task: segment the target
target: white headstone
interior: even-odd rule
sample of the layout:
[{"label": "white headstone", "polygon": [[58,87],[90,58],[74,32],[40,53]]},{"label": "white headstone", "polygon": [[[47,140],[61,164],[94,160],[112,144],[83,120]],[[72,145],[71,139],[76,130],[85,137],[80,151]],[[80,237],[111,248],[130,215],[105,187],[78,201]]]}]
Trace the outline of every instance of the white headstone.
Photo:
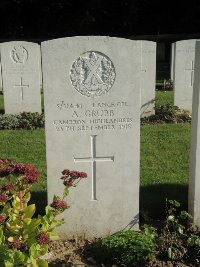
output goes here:
[{"label": "white headstone", "polygon": [[2,92],[3,91],[2,86],[2,73],[1,62],[0,65],[0,92]]},{"label": "white headstone", "polygon": [[174,70],[175,56],[175,43],[172,43],[171,46],[170,62],[170,79],[173,80],[174,78]]},{"label": "white headstone", "polygon": [[141,42],[118,38],[90,36],[92,37],[73,37],[49,41],[42,43],[42,55],[45,104],[45,120],[47,159],[48,197],[50,202],[54,195],[62,194],[63,186],[60,181],[61,171],[65,168],[88,172],[88,178],[80,183],[77,188],[71,190],[69,200],[71,207],[64,215],[67,223],[59,229],[60,233],[69,237],[74,235],[91,237],[107,235],[127,227],[133,227],[138,228],[139,200],[139,158],[140,136],[140,81],[141,59]]},{"label": "white headstone", "polygon": [[155,104],[155,90],[156,70],[156,44],[155,42],[147,41],[142,41],[141,44],[142,55],[141,66],[141,117],[146,117],[155,114],[155,108],[154,110]]},{"label": "white headstone", "polygon": [[25,111],[28,112],[41,112],[40,78],[41,61],[40,46],[34,43],[18,41],[13,42],[1,43],[1,55],[2,73],[3,85],[4,99],[5,113],[13,114]]},{"label": "white headstone", "polygon": [[183,41],[179,41],[175,43],[175,47],[174,78],[174,105],[178,106],[179,108],[187,110],[192,111],[192,98],[193,92],[194,72],[194,68],[195,48],[195,44],[196,40],[185,40]]},{"label": "white headstone", "polygon": [[189,197],[188,201],[189,205],[189,211],[192,215],[193,216],[194,224],[200,227],[200,163],[200,108],[200,42],[197,42],[196,48],[195,59],[194,85],[193,97],[192,118],[192,128],[191,137],[190,160],[190,168],[189,191]]}]

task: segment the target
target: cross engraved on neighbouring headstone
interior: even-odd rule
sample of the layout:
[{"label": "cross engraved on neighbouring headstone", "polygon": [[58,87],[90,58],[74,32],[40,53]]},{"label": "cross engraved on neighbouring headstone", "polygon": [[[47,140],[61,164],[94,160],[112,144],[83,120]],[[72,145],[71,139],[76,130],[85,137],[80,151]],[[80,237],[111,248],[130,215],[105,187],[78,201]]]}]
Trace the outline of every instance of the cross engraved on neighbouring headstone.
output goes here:
[{"label": "cross engraved on neighbouring headstone", "polygon": [[184,70],[187,71],[191,71],[191,75],[190,86],[193,86],[194,76],[194,63],[192,59],[191,64],[191,68],[187,69]]},{"label": "cross engraved on neighbouring headstone", "polygon": [[23,84],[22,80],[22,76],[20,79],[20,84],[18,85],[14,85],[14,87],[20,87],[21,89],[21,101],[23,101],[24,97],[24,90],[23,92],[24,88],[25,87],[29,88],[29,85],[27,85]]},{"label": "cross engraved on neighbouring headstone", "polygon": [[74,162],[91,162],[92,172],[92,201],[97,200],[96,193],[96,162],[114,161],[114,156],[97,157],[96,154],[96,136],[98,135],[91,135],[91,155],[90,157],[76,158],[74,156]]}]

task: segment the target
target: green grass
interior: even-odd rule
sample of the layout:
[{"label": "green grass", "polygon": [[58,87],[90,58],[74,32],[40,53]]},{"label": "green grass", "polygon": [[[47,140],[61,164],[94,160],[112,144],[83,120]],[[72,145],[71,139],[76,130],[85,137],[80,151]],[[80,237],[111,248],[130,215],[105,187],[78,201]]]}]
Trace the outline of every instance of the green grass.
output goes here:
[{"label": "green grass", "polygon": [[36,130],[4,130],[0,131],[0,152],[1,158],[7,158],[15,161],[32,164],[36,166],[36,168],[40,171],[41,175],[41,181],[39,185],[36,185],[32,188],[37,191],[41,191],[46,190],[46,165],[45,146],[44,129],[38,129]]},{"label": "green grass", "polygon": [[156,91],[156,100],[155,98],[156,105],[164,105],[169,104],[173,105],[173,91]]},{"label": "green grass", "polygon": [[140,205],[142,213],[156,217],[163,215],[164,211],[165,199],[175,199],[181,202],[184,209],[187,209],[187,190],[189,171],[189,158],[190,136],[190,124],[162,124],[160,125],[143,125],[141,128],[141,186]]}]

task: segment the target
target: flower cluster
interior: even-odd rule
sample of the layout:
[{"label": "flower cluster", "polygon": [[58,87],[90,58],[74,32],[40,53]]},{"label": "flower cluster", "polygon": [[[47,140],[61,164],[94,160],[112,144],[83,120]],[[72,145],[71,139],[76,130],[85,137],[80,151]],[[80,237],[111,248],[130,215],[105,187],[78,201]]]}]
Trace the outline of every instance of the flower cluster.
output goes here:
[{"label": "flower cluster", "polygon": [[50,205],[53,209],[58,210],[64,211],[64,210],[68,208],[67,203],[65,202],[66,201],[58,198],[57,198],[55,199],[54,199],[52,203]]},{"label": "flower cluster", "polygon": [[48,233],[44,231],[42,231],[42,233],[41,231],[37,237],[37,240],[40,245],[45,245],[49,244],[50,240],[50,237]]},{"label": "flower cluster", "polygon": [[66,169],[62,171],[62,175],[63,175],[61,178],[63,181],[64,179],[63,184],[67,187],[75,186],[74,185],[74,183],[77,183],[80,179],[85,178],[87,178],[87,174],[85,172],[73,171],[75,170],[70,171],[69,169]]},{"label": "flower cluster", "polygon": [[11,243],[10,243],[9,247],[12,249],[22,249],[26,246],[25,245],[23,242],[19,241],[15,241]]},{"label": "flower cluster", "polygon": [[2,215],[0,215],[0,224],[4,224],[5,220],[5,217]]},{"label": "flower cluster", "polygon": [[1,190],[4,191],[10,191],[14,189],[14,187],[13,183],[9,182],[7,183],[6,183],[1,186]]},{"label": "flower cluster", "polygon": [[8,199],[6,195],[4,194],[0,194],[0,203],[5,203],[7,200]]},{"label": "flower cluster", "polygon": [[26,184],[31,184],[36,183],[38,182],[39,174],[39,173],[33,165],[20,163],[16,163],[6,159],[0,159],[0,177],[5,177],[11,175],[19,175],[23,177],[23,182]]}]

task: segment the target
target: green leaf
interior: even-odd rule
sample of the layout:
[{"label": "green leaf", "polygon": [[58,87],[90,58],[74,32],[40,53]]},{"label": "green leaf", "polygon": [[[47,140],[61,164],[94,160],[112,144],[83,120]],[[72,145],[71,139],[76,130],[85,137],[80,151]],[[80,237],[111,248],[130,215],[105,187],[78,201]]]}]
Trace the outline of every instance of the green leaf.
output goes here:
[{"label": "green leaf", "polygon": [[40,248],[39,244],[34,244],[30,247],[29,252],[29,253],[32,259],[33,259],[37,258],[38,252],[38,251]]},{"label": "green leaf", "polygon": [[5,239],[4,233],[2,229],[0,227],[0,245],[4,243]]},{"label": "green leaf", "polygon": [[168,202],[172,205],[176,207],[180,207],[180,203],[178,201],[174,200],[168,200]]},{"label": "green leaf", "polygon": [[11,262],[7,260],[4,261],[5,267],[14,267],[14,264]]},{"label": "green leaf", "polygon": [[69,191],[67,187],[65,187],[63,194],[64,198],[65,197],[69,195]]},{"label": "green leaf", "polygon": [[48,267],[48,265],[47,261],[46,261],[42,259],[38,259],[37,262],[38,267]]},{"label": "green leaf", "polygon": [[24,227],[26,229],[30,229],[28,230],[35,228],[41,223],[41,219],[37,218],[31,219],[31,221],[29,224],[25,224]]},{"label": "green leaf", "polygon": [[19,239],[19,237],[17,236],[10,236],[7,240],[10,242],[18,241]]},{"label": "green leaf", "polygon": [[64,219],[63,218],[59,220],[54,220],[51,225],[51,229],[50,227],[51,231],[60,226],[64,223]]},{"label": "green leaf", "polygon": [[58,235],[52,232],[50,232],[49,235],[51,240],[58,240],[59,239]]},{"label": "green leaf", "polygon": [[25,256],[21,251],[17,250],[14,255],[14,265],[17,266],[21,264],[25,263]]},{"label": "green leaf", "polygon": [[48,245],[41,245],[40,248],[40,255],[43,256],[46,254],[47,254],[48,250]]},{"label": "green leaf", "polygon": [[26,202],[30,202],[29,201],[31,197],[31,193],[29,192],[27,192],[24,197],[24,199]]},{"label": "green leaf", "polygon": [[25,217],[30,218],[34,215],[36,209],[35,204],[32,204],[30,205],[24,209],[24,213]]}]

